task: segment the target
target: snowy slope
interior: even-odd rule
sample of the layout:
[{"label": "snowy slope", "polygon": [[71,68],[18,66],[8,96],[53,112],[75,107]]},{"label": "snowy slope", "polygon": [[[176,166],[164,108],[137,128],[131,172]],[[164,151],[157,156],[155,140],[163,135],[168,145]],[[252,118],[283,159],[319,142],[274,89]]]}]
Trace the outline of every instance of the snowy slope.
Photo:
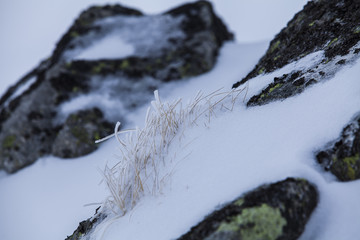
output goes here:
[{"label": "snowy slope", "polygon": [[[320,202],[301,239],[356,239],[360,234],[358,223],[360,195],[358,191],[360,182],[340,183],[319,168],[313,156],[313,151],[339,135],[343,127],[358,110],[360,99],[360,85],[357,78],[360,71],[360,61],[352,66],[348,66],[327,82],[318,84],[300,95],[283,101],[246,109],[242,101],[238,101],[233,113],[218,111],[209,124],[205,118],[206,128],[199,119],[199,126],[186,129],[180,143],[175,141],[169,148],[168,163],[161,171],[170,173],[171,177],[164,185],[161,194],[144,196],[134,209],[122,217],[109,220],[100,225],[92,239],[176,239],[218,206],[264,183],[281,180],[289,176],[304,177],[316,184],[320,192]],[[71,161],[66,161],[52,157],[46,157],[24,170],[10,177],[0,172],[0,239],[63,239],[72,233],[79,222],[93,215],[96,208],[109,194],[103,183],[99,185],[102,178],[101,171],[107,162],[110,166],[117,161],[116,155],[120,154],[117,141],[113,139],[102,144],[100,150],[88,156]],[[217,65],[212,71],[202,76],[179,83],[171,83],[158,90],[163,101],[182,98],[184,103],[193,98],[200,88],[206,94],[222,87],[230,89],[231,85],[247,74],[265,51],[269,41],[256,41],[271,38],[293,16],[283,1],[274,2],[284,7],[279,17],[269,18],[274,26],[279,26],[272,32],[261,31],[258,35],[237,28],[239,19],[232,14],[234,7],[214,0],[216,10],[236,32],[239,43],[228,43],[223,48]],[[183,1],[159,1],[158,5],[137,1],[129,2],[128,6],[138,6],[148,13],[166,9]],[[251,79],[246,99],[257,93],[273,79],[275,73]],[[263,24],[249,18],[255,14],[246,14],[246,24],[254,29],[269,30]],[[133,124],[142,127],[146,111],[142,110],[132,114]],[[284,68],[300,68],[308,63],[306,58],[299,63]],[[296,13],[305,1],[291,5]],[[287,70],[281,68],[276,75],[280,75]],[[33,64],[43,58],[43,54],[37,57]],[[320,52],[308,57],[322,56]],[[266,14],[257,8],[258,15]],[[51,46],[43,53],[50,54]],[[253,10],[249,4],[247,13]],[[86,207],[82,206],[92,203],[96,204]],[[53,38],[58,39],[60,32]],[[270,6],[263,4],[264,9]]]},{"label": "snowy slope", "polygon": [[[205,116],[202,120],[206,124],[206,128],[199,119],[198,126],[185,130],[180,140],[173,142],[165,159],[166,167],[161,170],[169,172],[171,179],[159,195],[144,197],[133,210],[122,217],[115,216],[99,225],[91,239],[174,239],[183,234],[200,221],[217,207],[262,184],[281,180],[287,177],[303,177],[316,184],[320,193],[320,202],[302,239],[356,239],[360,232],[357,226],[360,211],[357,207],[360,195],[357,190],[360,186],[359,180],[349,184],[340,183],[317,166],[312,152],[329,140],[336,138],[344,126],[358,110],[360,86],[357,75],[360,71],[360,60],[352,66],[348,66],[327,82],[317,85],[300,95],[281,102],[275,102],[260,107],[246,108],[240,101],[232,112],[217,111],[210,124]],[[321,57],[322,52],[317,52],[303,59],[299,63],[291,64],[272,74],[261,76],[251,80],[247,98],[262,89],[273,77],[286,72],[286,68],[295,69],[305,66],[316,57]],[[210,73],[208,79],[214,79]]]},{"label": "snowy slope", "polygon": [[[63,160],[52,157],[48,157],[41,159],[33,165],[13,175],[8,176],[0,175],[0,190],[2,194],[0,200],[0,211],[6,218],[0,217],[0,239],[23,239],[31,235],[31,239],[46,239],[49,235],[56,239],[63,239],[74,231],[79,222],[93,215],[95,210],[99,204],[94,206],[83,207],[87,204],[102,202],[109,194],[104,185],[98,185],[102,179],[101,172],[106,164],[116,163],[116,155],[118,155],[117,142],[112,140],[104,143],[94,154],[74,160]],[[197,78],[188,80],[186,84],[182,83],[169,84],[159,91],[161,95],[175,98],[181,97],[185,100],[193,97],[199,89],[202,89],[205,84],[211,89],[217,89],[224,86],[230,88],[231,84],[249,71],[267,47],[267,43],[259,44],[228,44],[222,49],[217,66],[211,72]],[[133,121],[141,127],[146,112],[141,110],[133,115]],[[14,226],[22,226],[20,231],[14,231]],[[233,62],[239,63],[241,67],[233,66]],[[174,89],[178,89],[170,94],[169,89]],[[225,80],[224,72],[228,73]],[[223,82],[217,80],[224,78]]]}]

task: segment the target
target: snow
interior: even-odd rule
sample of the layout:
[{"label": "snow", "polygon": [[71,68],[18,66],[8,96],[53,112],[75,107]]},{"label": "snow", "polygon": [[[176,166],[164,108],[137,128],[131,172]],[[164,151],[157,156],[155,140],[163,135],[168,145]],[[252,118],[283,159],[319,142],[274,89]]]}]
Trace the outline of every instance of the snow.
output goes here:
[{"label": "snow", "polygon": [[109,37],[102,39],[98,42],[92,46],[87,49],[86,49],[73,59],[78,60],[96,60],[100,58],[101,59],[113,59],[124,58],[133,54],[134,52],[134,47],[130,44],[122,40],[120,37],[116,36],[109,36]]},{"label": "snow", "polygon": [[[287,177],[303,177],[315,183],[320,193],[320,201],[301,239],[335,240],[340,239],[356,239],[360,234],[358,226],[360,193],[360,181],[340,183],[330,174],[323,171],[316,163],[313,152],[338,136],[344,126],[359,110],[360,96],[360,83],[357,78],[360,68],[360,60],[350,66],[346,66],[327,82],[317,84],[297,96],[258,107],[246,108],[241,96],[233,112],[218,111],[209,124],[199,124],[185,130],[183,137],[173,142],[165,159],[169,163],[159,169],[170,176],[160,194],[144,196],[134,208],[124,216],[107,220],[96,229],[93,239],[135,239],[175,239],[187,231],[215,208],[264,183],[279,181]],[[71,160],[64,160],[49,156],[39,160],[34,164],[11,176],[0,171],[0,240],[32,239],[63,239],[75,230],[79,222],[92,216],[95,210],[109,194],[104,184],[100,184],[104,167],[115,164],[120,153],[115,138],[101,144],[99,151],[87,156]],[[278,11],[264,11],[271,7],[265,1],[242,1],[230,4],[224,1],[214,1],[216,10],[237,34],[238,43],[227,43],[221,50],[218,63],[212,71],[201,76],[180,82],[166,84],[160,90],[160,96],[164,101],[182,98],[184,103],[193,98],[199,89],[208,93],[220,88],[230,89],[231,85],[247,74],[266,50],[269,41],[303,5],[307,1],[272,1]],[[71,3],[74,7],[65,7],[69,2],[65,1],[48,3],[41,0],[29,2],[16,0],[11,2],[0,2],[1,29],[9,32],[13,39],[4,39],[0,49],[4,54],[1,58],[0,66],[12,66],[4,70],[5,81],[1,82],[1,92],[53,49],[55,42],[71,23],[74,16],[91,2],[83,0]],[[308,67],[310,62],[321,58],[323,52],[317,52],[272,74],[259,76],[250,81],[246,99],[257,93],[276,76],[293,69]],[[183,1],[155,1],[132,0],[124,3],[143,8],[150,12],[164,10]],[[142,127],[145,115],[145,108],[128,114],[133,124]],[[254,20],[269,13],[266,23],[272,24],[273,30]],[[72,106],[84,106],[93,104],[90,99],[78,100]],[[49,11],[38,9],[29,11],[40,4]],[[42,40],[37,47],[28,47],[37,42],[40,35]],[[5,25],[7,19],[17,19],[10,25]],[[100,103],[114,107],[114,101]],[[50,30],[44,36],[42,27],[46,27]],[[72,112],[70,105],[63,112]],[[243,9],[244,14],[234,14]],[[239,27],[244,23],[249,29]],[[16,12],[14,6],[22,6]],[[29,18],[34,22],[28,26]],[[25,44],[20,39],[24,39],[29,42]],[[50,23],[51,18],[57,21]]]},{"label": "snow", "polygon": [[31,77],[33,78],[28,79],[26,82],[19,86],[19,87],[11,96],[6,102],[5,104],[9,103],[9,102],[22,94],[29,89],[32,84],[35,83],[36,79],[36,77]]},{"label": "snow", "polygon": [[[146,196],[133,210],[122,217],[108,220],[99,225],[92,239],[116,239],[120,237],[126,239],[174,239],[187,231],[215,208],[264,183],[279,181],[288,177],[303,177],[316,184],[320,192],[320,203],[302,239],[352,239],[360,233],[356,226],[360,210],[356,207],[360,196],[357,190],[360,186],[360,181],[355,181],[350,184],[338,182],[318,167],[312,153],[328,141],[337,137],[346,123],[358,112],[360,84],[357,80],[357,74],[360,70],[360,60],[354,66],[345,68],[329,81],[316,85],[302,94],[284,101],[247,109],[241,104],[231,113],[220,114],[211,120],[210,127],[202,127],[203,125],[186,130],[181,141],[172,143],[168,156],[166,169],[171,172],[171,180],[160,196]],[[286,67],[275,74],[281,75]],[[263,76],[253,80],[259,80],[268,76]],[[191,142],[191,147],[187,146]]]},{"label": "snow", "polygon": [[88,156],[74,160],[63,160],[52,157],[46,157],[37,161],[34,165],[21,171],[20,173],[12,175],[0,177],[0,190],[1,194],[0,203],[0,210],[1,214],[0,221],[0,239],[7,240],[14,239],[64,239],[74,231],[79,222],[94,214],[94,206],[84,207],[84,205],[102,201],[106,190],[100,183],[101,175],[97,168],[102,168],[105,160],[102,151],[113,152],[114,148],[109,145],[104,144],[102,150]]},{"label": "snow", "polygon": [[[65,56],[71,60],[75,54],[75,59],[86,59],[90,60],[97,59],[110,59],[115,58],[120,59],[131,55],[143,57],[161,55],[161,50],[165,49],[170,50],[175,47],[171,44],[169,44],[169,39],[177,39],[181,40],[185,38],[185,34],[178,28],[182,21],[182,17],[177,17],[175,18],[167,15],[158,16],[154,15],[149,16],[125,17],[121,16],[105,18],[96,22],[94,26],[100,26],[102,31],[95,33],[91,32],[81,39],[81,45],[88,45],[87,41],[91,41],[91,45],[89,47],[82,49],[77,48],[74,50],[66,51]],[[97,41],[93,40],[97,38],[101,39]],[[104,33],[107,36],[103,37]],[[75,43],[78,38],[75,38]]]}]

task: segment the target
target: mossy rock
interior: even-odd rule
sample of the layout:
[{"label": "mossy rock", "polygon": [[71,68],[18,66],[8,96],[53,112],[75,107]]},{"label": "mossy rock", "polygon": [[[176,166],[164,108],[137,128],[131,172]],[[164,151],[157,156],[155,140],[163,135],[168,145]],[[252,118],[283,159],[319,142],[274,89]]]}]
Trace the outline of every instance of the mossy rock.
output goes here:
[{"label": "mossy rock", "polygon": [[111,134],[113,125],[105,120],[103,115],[101,111],[97,107],[92,109],[79,111],[70,115],[62,127],[59,131],[57,136],[53,144],[52,150],[52,154],[59,157],[64,158],[73,158],[85,155],[90,153],[97,149],[98,146],[95,144],[95,140],[97,140],[101,138]]},{"label": "mossy rock", "polygon": [[2,143],[2,147],[5,149],[10,149],[15,147],[16,146],[15,141],[16,143],[16,135],[9,135],[6,137],[5,138]]},{"label": "mossy rock", "polygon": [[360,115],[358,115],[347,125],[344,128],[339,139],[335,142],[329,143],[322,149],[316,152],[316,158],[319,164],[321,164],[325,171],[329,171],[335,175],[340,181],[350,181],[360,179]]},{"label": "mossy rock", "polygon": [[275,100],[281,100],[285,99],[290,96],[291,96],[295,93],[299,93],[303,91],[304,87],[305,80],[299,77],[302,73],[299,71],[295,71],[288,74],[284,74],[280,77],[275,77],[273,82],[271,83],[264,89],[258,94],[253,96],[247,103],[248,106],[261,105],[268,103]]},{"label": "mossy rock", "polygon": [[318,202],[318,195],[315,186],[303,179],[287,178],[289,179],[272,184],[262,186],[227,204],[222,208],[212,213],[178,240],[196,240],[200,239],[209,240],[235,240],[239,239],[248,240],[289,240],[296,239],[300,236],[304,229],[306,224]]},{"label": "mossy rock", "polygon": [[[309,1],[304,7],[287,25],[270,43],[267,51],[254,68],[247,76],[233,85],[234,88],[238,87],[256,76],[273,72],[292,62],[299,60],[318,51],[322,50],[324,54],[322,61],[314,60],[315,58],[310,59],[306,66],[299,69],[292,69],[284,74],[289,77],[276,76],[273,82],[268,85],[261,93],[252,97],[247,104],[249,106],[262,105],[277,100],[283,100],[303,92],[306,89],[314,84],[331,78],[342,68],[345,63],[350,64],[356,61],[359,57],[359,51],[354,48],[360,41],[360,34],[357,33],[360,25],[360,10],[360,2],[358,1],[344,1],[330,0],[328,1]],[[275,79],[282,79],[280,83]]]},{"label": "mossy rock", "polygon": [[326,58],[332,59],[336,56],[343,56],[349,53],[349,50],[360,41],[359,27],[360,23],[360,1],[341,1],[341,3],[337,0],[329,0],[327,1],[310,1],[304,6],[303,10],[296,14],[280,32],[275,37],[270,43],[267,52],[259,61],[253,70],[243,79],[234,85],[235,88],[261,73],[269,73],[305,56],[310,53],[320,50],[324,50]]}]

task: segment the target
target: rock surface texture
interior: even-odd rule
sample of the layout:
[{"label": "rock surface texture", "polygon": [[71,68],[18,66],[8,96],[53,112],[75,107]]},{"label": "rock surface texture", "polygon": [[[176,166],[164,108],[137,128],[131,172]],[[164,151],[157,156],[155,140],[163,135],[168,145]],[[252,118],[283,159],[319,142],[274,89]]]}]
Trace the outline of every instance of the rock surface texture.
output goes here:
[{"label": "rock surface texture", "polygon": [[321,151],[317,152],[316,157],[317,161],[323,166],[325,170],[331,172],[341,181],[349,181],[353,180],[360,179],[360,115],[357,115],[354,120],[349,123],[343,130],[339,139],[334,143],[330,143],[325,147]]},{"label": "rock surface texture", "polygon": [[[292,62],[301,61],[308,57],[306,68],[297,69],[296,67],[289,68],[289,72],[275,77],[273,81],[258,94],[250,98],[247,104],[249,106],[263,105],[275,100],[282,100],[300,93],[310,86],[319,82],[324,81],[332,77],[345,65],[351,64],[360,57],[360,1],[340,0],[342,1],[332,0],[327,1],[321,0],[308,2],[304,7],[270,43],[268,50],[255,67],[245,78],[232,86],[237,87],[260,74],[273,72]],[[348,181],[360,178],[360,143],[359,138],[360,134],[359,125],[360,114],[345,126],[339,139],[331,141],[322,149],[316,151],[316,158],[325,170],[332,172],[340,181]]]},{"label": "rock surface texture", "polygon": [[90,232],[102,221],[106,218],[106,215],[102,213],[96,213],[93,217],[83,221],[79,223],[79,224],[78,228],[74,231],[72,235],[68,236],[67,237],[65,240],[70,240],[89,239],[83,236],[89,236]]},{"label": "rock surface texture", "polygon": [[360,39],[360,2],[349,0],[331,0],[327,1],[323,0],[309,1],[303,8],[271,42],[266,54],[262,57],[252,71],[243,79],[232,86],[237,87],[260,74],[269,73],[281,68],[290,63],[306,57],[318,51],[322,51],[321,56],[315,60],[311,60],[311,64],[305,69],[294,69],[287,73],[280,76],[275,77],[273,82],[260,93],[252,97],[248,102],[248,106],[258,105],[262,105],[271,101],[284,99],[302,92],[311,85],[325,80],[334,75],[345,63],[349,64],[359,57],[360,47],[359,43]]},{"label": "rock surface texture", "polygon": [[[209,71],[215,63],[218,52],[224,41],[232,40],[233,36],[218,17],[214,14],[211,4],[205,1],[200,1],[192,4],[188,4],[160,15],[147,16],[136,10],[114,5],[92,7],[82,13],[58,43],[51,57],[43,62],[7,91],[0,100],[0,168],[11,174],[34,162],[42,156],[50,154],[64,158],[72,158],[87,154],[97,149],[94,140],[110,134],[116,121],[127,121],[121,110],[132,110],[148,101],[155,89],[165,82],[182,79]],[[116,57],[100,56],[95,59],[83,54],[106,38],[115,36],[131,46],[131,52],[125,56]],[[113,106],[110,110],[109,105]]]},{"label": "rock surface texture", "polygon": [[200,239],[209,240],[235,240],[240,239],[247,240],[254,239],[269,240],[282,239],[286,240],[297,239],[303,231],[306,223],[317,204],[318,197],[316,188],[310,183],[302,179],[287,178],[289,179],[269,185],[262,186],[250,192],[228,204],[208,216],[201,222],[187,233],[178,239],[181,240],[196,240]]}]

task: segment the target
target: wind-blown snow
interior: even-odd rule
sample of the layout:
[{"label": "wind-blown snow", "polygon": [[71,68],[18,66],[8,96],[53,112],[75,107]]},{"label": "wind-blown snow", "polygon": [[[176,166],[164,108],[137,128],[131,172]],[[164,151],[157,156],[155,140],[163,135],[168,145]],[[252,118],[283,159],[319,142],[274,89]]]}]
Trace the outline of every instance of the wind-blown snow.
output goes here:
[{"label": "wind-blown snow", "polygon": [[[273,182],[289,177],[304,177],[316,184],[320,193],[320,200],[301,240],[314,239],[320,240],[357,239],[360,234],[358,226],[360,211],[358,204],[360,200],[360,180],[341,184],[330,174],[325,172],[317,165],[313,152],[328,142],[338,137],[342,129],[359,110],[360,102],[360,83],[357,78],[360,71],[360,61],[350,66],[346,66],[331,79],[315,85],[299,95],[283,101],[278,101],[259,107],[246,108],[241,100],[232,113],[218,112],[207,128],[203,124],[187,129],[181,141],[175,142],[169,147],[168,164],[159,170],[169,173],[171,177],[159,195],[144,197],[131,212],[122,217],[106,221],[98,227],[93,239],[162,240],[175,239],[187,231],[215,208],[264,183]],[[44,157],[33,165],[13,175],[0,174],[0,240],[41,239],[63,239],[74,231],[79,222],[93,215],[98,203],[94,206],[82,207],[86,204],[102,202],[108,194],[104,186],[99,184],[102,178],[100,171],[107,164],[111,165],[117,162],[117,141],[111,140],[100,145],[99,150],[93,154],[73,160],[63,160],[53,157]],[[165,85],[160,90],[160,95],[165,101],[180,98],[185,102],[193,97],[200,88],[207,93],[222,87],[230,89],[231,85],[247,74],[266,50],[268,42],[245,44],[228,43],[222,48],[218,62],[213,70],[199,77]],[[258,9],[255,15],[249,10],[245,16],[231,17],[236,9],[223,1],[215,1],[215,9],[237,33],[239,42],[269,39],[284,26],[293,13],[299,10],[305,1],[291,1],[293,8],[285,9],[289,1],[271,1],[284,7],[271,10],[266,22],[273,23],[277,30],[270,34],[264,25],[255,25],[257,21],[251,21],[250,14],[258,17],[268,13]],[[28,38],[29,45],[16,41],[4,40],[0,47],[8,46],[3,55],[8,57],[7,62],[1,58],[0,66],[15,66],[4,69],[5,78],[14,80],[36,62],[49,53],[61,33],[51,31],[43,39],[51,44],[28,51],[31,40],[37,42],[37,38]],[[292,69],[308,66],[311,57],[315,59],[320,58],[322,53],[318,52],[280,70],[276,73],[260,76],[250,81],[246,100],[258,92],[278,75]],[[70,17],[57,26],[64,31],[87,1],[76,1],[78,5],[61,12]],[[159,1],[159,6],[149,1],[133,0],[129,5],[142,4],[151,11],[163,10],[178,1]],[[128,118],[135,124],[141,127],[146,112],[142,109],[136,112],[128,112]],[[245,22],[252,31],[263,33],[258,36],[237,28],[240,17],[249,17]],[[87,99],[83,101],[77,99],[74,105],[89,106],[95,103]],[[26,40],[25,32],[14,32],[15,37]],[[27,1],[20,12],[26,16],[30,10],[26,8]],[[64,2],[54,4],[49,2],[48,9],[64,4],[69,4]],[[103,101],[103,106],[115,106],[113,101]],[[23,56],[26,61],[15,64],[10,55],[20,61]],[[70,105],[64,107],[64,113],[71,112]],[[256,4],[257,0],[235,4]],[[33,26],[31,33],[43,31]],[[5,13],[3,6],[10,3],[0,2],[1,10]],[[3,88],[9,84],[10,80],[1,82]],[[265,2],[261,7],[270,8]],[[20,18],[18,24],[25,25]]]},{"label": "wind-blown snow", "polygon": [[[208,128],[201,125],[187,130],[181,142],[176,142],[169,148],[169,164],[160,170],[170,173],[171,177],[160,195],[144,197],[133,210],[121,218],[114,219],[99,226],[93,239],[147,239],[172,239],[180,236],[218,206],[264,183],[281,180],[289,176],[306,178],[316,184],[320,192],[320,202],[307,227],[302,239],[353,239],[360,234],[356,224],[360,211],[357,205],[360,199],[359,187],[360,181],[345,183],[337,182],[333,176],[322,171],[314,159],[313,152],[339,135],[343,127],[358,110],[360,99],[360,84],[357,78],[360,68],[360,61],[351,66],[346,66],[330,80],[315,85],[301,94],[283,101],[274,102],[260,107],[245,108],[244,103],[240,103],[232,113],[217,113],[217,117],[213,118]],[[98,151],[91,155],[75,160],[62,160],[51,157],[46,158],[12,176],[0,176],[0,192],[5,194],[0,197],[0,212],[8,218],[0,223],[0,239],[46,239],[50,236],[55,239],[62,239],[76,228],[78,222],[91,216],[97,206],[83,208],[84,204],[103,201],[107,194],[103,186],[98,186],[101,176],[97,168],[103,169],[106,162],[115,163],[117,159],[114,155],[121,154],[116,150],[117,141],[111,140],[102,145]],[[197,78],[190,79],[182,83],[171,83],[160,90],[160,95],[169,100],[182,97],[184,102],[193,97],[197,90],[202,88],[209,92],[224,85],[229,88],[233,82],[246,74],[265,50],[268,43],[239,45],[231,43],[225,45],[221,51],[218,63],[212,71]],[[258,92],[276,76],[291,70],[307,66],[310,62],[322,57],[322,51],[307,56],[297,63],[292,63],[275,73],[260,76],[250,81],[247,99]],[[134,122],[141,126],[144,112],[139,112],[132,115]]]},{"label": "wind-blown snow", "polygon": [[100,40],[100,41],[86,49],[73,59],[76,60],[89,60],[108,59],[115,59],[124,58],[133,54],[135,49],[132,45],[124,41],[118,36],[110,36]]},{"label": "wind-blown snow", "polygon": [[[188,129],[181,141],[173,143],[169,150],[167,171],[171,172],[171,183],[163,190],[163,194],[155,197],[149,196],[141,201],[133,210],[123,217],[106,221],[99,226],[93,239],[104,239],[108,240],[121,238],[128,239],[175,239],[187,231],[215,208],[264,183],[273,182],[289,177],[303,177],[316,184],[320,193],[320,202],[310,223],[301,239],[352,239],[360,234],[360,230],[356,226],[360,212],[356,205],[360,199],[360,194],[357,190],[360,186],[360,181],[355,181],[349,184],[337,182],[334,178],[321,170],[316,163],[313,152],[327,142],[338,137],[343,127],[359,109],[360,99],[360,86],[357,75],[360,70],[360,60],[353,66],[345,67],[331,80],[318,84],[302,94],[281,102],[275,102],[259,107],[246,108],[241,104],[232,113],[220,114],[212,120],[209,128],[201,126]],[[262,76],[251,81],[259,80],[268,76]],[[281,69],[277,74],[285,73]]]},{"label": "wind-blown snow", "polygon": [[28,79],[25,83],[19,86],[19,87],[11,96],[5,103],[6,104],[7,104],[12,100],[19,96],[29,89],[32,84],[36,81],[36,77],[31,77],[33,78]]},{"label": "wind-blown snow", "polygon": [[[73,232],[80,221],[92,216],[97,205],[84,208],[84,204],[103,201],[107,194],[103,185],[98,186],[103,176],[99,170],[103,170],[106,163],[116,163],[118,154],[117,142],[109,141],[102,144],[99,150],[93,154],[74,160],[63,160],[53,157],[47,157],[13,175],[8,176],[3,173],[0,177],[0,191],[1,195],[0,200],[0,212],[5,214],[0,215],[0,239],[8,240],[37,239],[46,239],[50,236],[54,239],[62,239]],[[255,44],[240,44],[230,43],[225,45],[221,50],[218,63],[213,70],[199,77],[187,80],[182,83],[178,82],[169,84],[160,90],[161,95],[174,98],[183,97],[185,102],[194,96],[198,90],[207,86],[211,89],[218,89],[224,86],[229,89],[233,83],[248,72],[261,56],[266,49],[268,42]],[[137,112],[128,112],[129,118],[135,124],[142,125],[146,110]],[[42,183],[47,179],[46,188]],[[234,62],[240,65],[235,67]],[[171,88],[177,90],[170,92]],[[223,76],[226,71],[226,78]],[[111,87],[111,78],[109,82]]]},{"label": "wind-blown snow", "polygon": [[[125,16],[109,17],[98,21],[94,24],[102,29],[96,33],[91,32],[80,39],[76,38],[72,41],[80,46],[72,50],[65,51],[65,59],[85,59],[89,60],[98,59],[120,59],[131,55],[143,57],[155,57],[162,54],[164,49],[170,51],[178,46],[170,42],[171,39],[183,40],[186,36],[180,29],[180,25],[182,21],[183,17],[173,17],[169,15],[152,16]],[[80,47],[85,45],[85,49]]]}]

